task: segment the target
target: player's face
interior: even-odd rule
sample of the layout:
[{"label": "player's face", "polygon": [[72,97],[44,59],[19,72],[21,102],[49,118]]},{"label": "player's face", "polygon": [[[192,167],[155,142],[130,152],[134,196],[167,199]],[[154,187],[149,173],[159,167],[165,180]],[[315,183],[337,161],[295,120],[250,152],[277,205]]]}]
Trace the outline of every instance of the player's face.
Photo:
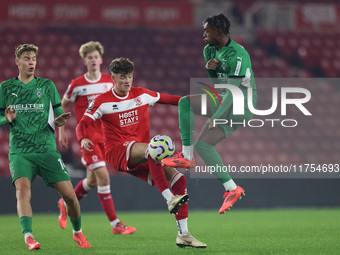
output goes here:
[{"label": "player's face", "polygon": [[33,52],[23,52],[18,60],[16,57],[15,61],[16,65],[17,65],[19,70],[19,74],[22,76],[28,77],[33,76],[35,71],[36,65],[36,54]]},{"label": "player's face", "polygon": [[103,61],[101,56],[99,52],[97,50],[92,52],[91,52],[87,54],[84,60],[84,63],[87,67],[88,71],[93,71],[100,70],[100,65],[101,65]]},{"label": "player's face", "polygon": [[128,73],[130,74],[117,74],[112,76],[115,83],[114,89],[116,93],[117,93],[120,95],[127,95],[130,90],[131,90],[133,78],[133,73]]},{"label": "player's face", "polygon": [[219,44],[219,40],[218,40],[220,36],[218,32],[218,30],[212,28],[207,24],[209,23],[205,23],[203,26],[204,31],[203,35],[204,39],[205,42],[211,46],[215,46]]}]

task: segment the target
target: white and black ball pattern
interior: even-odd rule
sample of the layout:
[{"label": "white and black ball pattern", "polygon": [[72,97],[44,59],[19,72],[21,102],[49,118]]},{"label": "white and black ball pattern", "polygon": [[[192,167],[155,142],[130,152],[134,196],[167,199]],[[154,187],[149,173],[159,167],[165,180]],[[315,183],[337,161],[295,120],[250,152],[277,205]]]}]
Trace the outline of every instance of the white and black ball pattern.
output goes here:
[{"label": "white and black ball pattern", "polygon": [[175,145],[170,137],[165,135],[155,135],[150,141],[148,148],[149,155],[156,161],[160,161],[164,158],[168,158],[173,156],[175,149]]}]

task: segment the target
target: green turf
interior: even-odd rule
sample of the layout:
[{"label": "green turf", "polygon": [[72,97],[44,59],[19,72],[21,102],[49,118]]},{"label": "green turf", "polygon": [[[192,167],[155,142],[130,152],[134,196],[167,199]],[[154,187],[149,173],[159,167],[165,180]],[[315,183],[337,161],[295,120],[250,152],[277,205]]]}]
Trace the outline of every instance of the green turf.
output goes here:
[{"label": "green turf", "polygon": [[83,231],[93,247],[89,249],[80,249],[72,239],[72,231],[70,223],[65,230],[59,228],[56,214],[35,214],[33,220],[33,229],[35,238],[42,244],[42,249],[38,251],[27,251],[16,215],[0,215],[0,254],[76,254],[210,254],[340,254],[340,244],[339,240],[340,224],[339,218],[340,208],[334,209],[306,209],[242,210],[234,209],[223,216],[214,211],[195,211],[190,213],[189,224],[189,229],[196,238],[208,244],[208,248],[204,249],[178,248],[175,244],[177,233],[176,225],[172,216],[166,212],[139,212],[119,213],[120,218],[138,229],[135,234],[127,236],[112,235],[106,216],[102,213],[94,214],[86,213],[82,214],[83,224]]}]

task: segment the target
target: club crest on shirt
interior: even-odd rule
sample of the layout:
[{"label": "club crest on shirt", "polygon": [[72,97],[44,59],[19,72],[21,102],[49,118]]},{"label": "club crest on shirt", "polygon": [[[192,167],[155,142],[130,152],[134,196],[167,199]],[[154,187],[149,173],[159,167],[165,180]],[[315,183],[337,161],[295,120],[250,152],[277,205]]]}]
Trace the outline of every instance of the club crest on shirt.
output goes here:
[{"label": "club crest on shirt", "polygon": [[37,93],[37,95],[40,99],[42,95],[41,88],[37,88],[38,92]]},{"label": "club crest on shirt", "polygon": [[136,104],[136,106],[138,106],[142,105],[142,101],[140,97],[139,96],[135,98],[134,99],[134,100]]}]

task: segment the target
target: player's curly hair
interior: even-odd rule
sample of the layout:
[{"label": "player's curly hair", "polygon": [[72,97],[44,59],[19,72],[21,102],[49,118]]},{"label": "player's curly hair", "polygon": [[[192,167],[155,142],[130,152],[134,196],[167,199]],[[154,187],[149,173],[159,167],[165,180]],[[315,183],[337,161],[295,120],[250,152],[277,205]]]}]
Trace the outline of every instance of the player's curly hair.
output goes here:
[{"label": "player's curly hair", "polygon": [[18,60],[19,59],[21,55],[25,52],[34,52],[37,57],[38,53],[38,49],[39,49],[36,45],[32,44],[23,44],[21,45],[20,45],[16,48],[15,52],[15,56]]},{"label": "player's curly hair", "polygon": [[220,15],[215,15],[207,18],[203,21],[203,25],[207,23],[209,26],[213,28],[218,30],[220,29],[225,35],[229,36],[230,28],[231,27],[230,22],[227,17],[222,14],[218,14]]},{"label": "player's curly hair", "polygon": [[134,68],[134,63],[128,58],[124,58],[120,57],[122,58],[117,58],[113,60],[112,61],[110,64],[110,71],[112,75],[119,74],[123,74],[125,75],[133,72]]},{"label": "player's curly hair", "polygon": [[79,53],[82,59],[85,59],[87,55],[88,54],[92,52],[97,50],[101,56],[104,54],[104,48],[100,42],[96,41],[90,41],[80,46]]}]

